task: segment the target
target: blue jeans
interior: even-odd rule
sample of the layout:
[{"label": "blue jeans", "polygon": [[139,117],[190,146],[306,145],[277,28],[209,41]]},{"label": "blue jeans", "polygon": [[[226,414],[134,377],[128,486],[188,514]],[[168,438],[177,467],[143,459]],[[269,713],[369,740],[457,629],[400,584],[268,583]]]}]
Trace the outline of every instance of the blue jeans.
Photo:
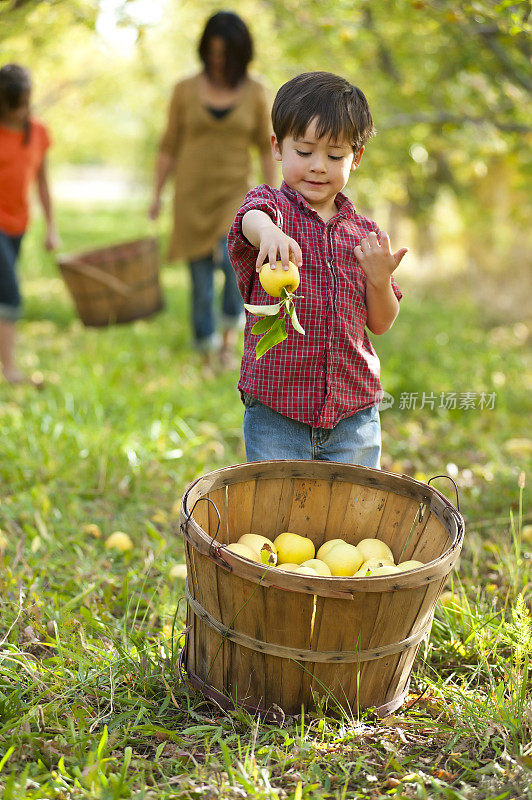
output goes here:
[{"label": "blue jeans", "polygon": [[21,309],[21,298],[16,271],[16,265],[23,235],[13,236],[0,231],[0,318],[14,323],[20,317]]},{"label": "blue jeans", "polygon": [[244,399],[245,409],[243,427],[247,461],[294,459],[335,461],[380,469],[381,437],[380,419],[377,405],[361,410],[349,417],[343,419],[332,429],[315,428],[287,417],[245,394]]},{"label": "blue jeans", "polygon": [[232,267],[227,248],[227,238],[223,238],[220,243],[221,255],[221,260],[218,264],[214,254],[189,263],[192,282],[192,316],[195,345],[200,351],[210,351],[215,345],[214,280],[214,273],[217,266],[221,267],[224,273],[225,279],[222,301],[222,326],[226,329],[237,327],[243,314],[243,301],[239,291],[234,271]]}]

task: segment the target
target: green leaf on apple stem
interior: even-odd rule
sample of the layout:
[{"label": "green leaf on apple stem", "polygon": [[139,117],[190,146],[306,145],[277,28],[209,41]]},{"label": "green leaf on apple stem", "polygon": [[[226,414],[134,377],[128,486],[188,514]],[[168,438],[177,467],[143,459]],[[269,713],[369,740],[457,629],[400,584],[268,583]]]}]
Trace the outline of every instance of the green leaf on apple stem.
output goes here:
[{"label": "green leaf on apple stem", "polygon": [[249,312],[255,315],[260,316],[274,316],[278,314],[280,310],[281,304],[279,303],[268,305],[258,305],[244,304],[244,308]]},{"label": "green leaf on apple stem", "polygon": [[279,311],[277,315],[273,316],[268,316],[260,318],[253,326],[250,333],[258,335],[263,334],[270,330],[270,329],[278,318],[281,312]]},{"label": "green leaf on apple stem", "polygon": [[298,319],[295,308],[293,302],[290,308],[289,312],[294,329],[300,334],[305,335],[305,331],[301,325]]},{"label": "green leaf on apple stem", "polygon": [[259,341],[256,346],[256,356],[257,360],[270,349],[286,339],[287,337],[285,322],[285,318],[284,316],[277,319],[271,328]]}]

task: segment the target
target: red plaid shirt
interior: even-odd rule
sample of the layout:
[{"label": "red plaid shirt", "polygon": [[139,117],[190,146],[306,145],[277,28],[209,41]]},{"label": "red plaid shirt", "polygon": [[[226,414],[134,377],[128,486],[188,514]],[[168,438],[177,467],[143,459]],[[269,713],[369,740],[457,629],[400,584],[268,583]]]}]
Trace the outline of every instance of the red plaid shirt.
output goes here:
[{"label": "red plaid shirt", "polygon": [[[307,335],[298,334],[287,322],[288,337],[257,360],[255,347],[259,337],[249,332],[258,318],[247,313],[239,388],[284,415],[314,427],[332,429],[339,421],[379,402],[382,395],[379,360],[365,330],[367,315],[365,300],[366,277],[353,253],[354,248],[372,231],[379,233],[376,223],[357,213],[351,201],[341,193],[336,196],[337,214],[326,224],[299,193],[283,182],[279,191],[264,184],[248,192],[229,232],[228,248],[240,291],[246,303],[261,305],[274,302],[262,288],[255,269],[257,251],[242,234],[242,218],[248,210],[262,210],[289,236],[296,240],[302,249],[303,265],[300,271],[301,281],[298,291],[304,298],[296,301],[297,315]],[[399,300],[403,296],[392,278],[394,292]]]}]

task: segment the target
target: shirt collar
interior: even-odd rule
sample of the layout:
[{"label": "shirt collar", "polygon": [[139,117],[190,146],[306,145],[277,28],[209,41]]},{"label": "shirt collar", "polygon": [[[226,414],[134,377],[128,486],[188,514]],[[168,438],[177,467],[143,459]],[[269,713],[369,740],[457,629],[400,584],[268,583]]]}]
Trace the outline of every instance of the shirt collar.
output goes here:
[{"label": "shirt collar", "polygon": [[[336,195],[335,201],[338,209],[334,218],[338,217],[345,218],[351,218],[355,216],[356,212],[355,208],[351,200],[344,193],[340,192]],[[280,190],[285,196],[301,208],[306,209],[316,215],[317,213],[310,205],[301,194],[291,187],[283,180]]]}]

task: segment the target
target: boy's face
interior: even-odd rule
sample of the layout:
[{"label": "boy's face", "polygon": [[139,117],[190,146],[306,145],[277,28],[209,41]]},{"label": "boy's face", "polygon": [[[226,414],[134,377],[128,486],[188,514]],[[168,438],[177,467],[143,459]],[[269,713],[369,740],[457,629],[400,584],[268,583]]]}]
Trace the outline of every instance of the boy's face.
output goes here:
[{"label": "boy's face", "polygon": [[282,163],[283,177],[287,184],[300,193],[318,213],[323,212],[328,215],[333,210],[335,197],[346,185],[351,171],[354,171],[360,162],[364,147],[355,155],[349,141],[331,141],[327,136],[319,140],[316,135],[316,121],[312,120],[301,139],[295,139],[290,134],[282,142],[282,151],[276,136],[272,134],[272,147],[274,158]]}]

